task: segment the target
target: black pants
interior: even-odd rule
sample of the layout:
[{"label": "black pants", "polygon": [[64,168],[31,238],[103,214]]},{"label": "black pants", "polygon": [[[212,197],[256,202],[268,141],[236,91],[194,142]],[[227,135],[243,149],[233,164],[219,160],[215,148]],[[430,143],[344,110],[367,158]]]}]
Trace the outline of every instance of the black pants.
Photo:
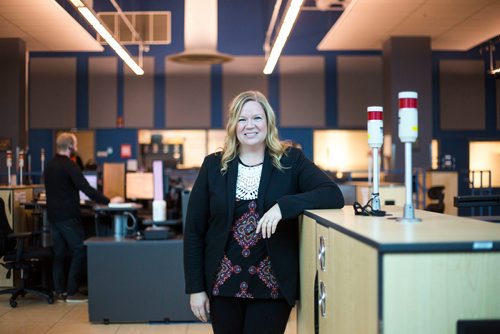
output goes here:
[{"label": "black pants", "polygon": [[284,300],[256,299],[248,299],[228,297],[212,297],[210,301],[210,315],[214,334],[279,334],[284,333],[291,310],[291,306]]},{"label": "black pants", "polygon": [[[82,272],[85,255],[84,243],[85,235],[83,227],[79,219],[72,219],[64,221],[51,223],[52,229],[53,253],[54,253],[53,268],[53,278],[54,290],[58,293],[66,292],[70,295],[74,295],[78,290],[80,280]],[[65,259],[68,253],[71,257],[67,279],[65,273]]]}]

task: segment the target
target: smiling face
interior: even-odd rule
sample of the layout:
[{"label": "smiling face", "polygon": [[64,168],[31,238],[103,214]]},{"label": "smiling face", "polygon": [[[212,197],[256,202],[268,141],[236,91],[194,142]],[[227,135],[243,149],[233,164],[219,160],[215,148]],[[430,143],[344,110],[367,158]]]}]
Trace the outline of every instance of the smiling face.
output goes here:
[{"label": "smiling face", "polygon": [[237,121],[236,134],[238,140],[240,144],[240,149],[253,149],[264,148],[267,135],[267,124],[266,115],[261,105],[255,101],[248,101],[243,106],[241,110],[240,115]]}]

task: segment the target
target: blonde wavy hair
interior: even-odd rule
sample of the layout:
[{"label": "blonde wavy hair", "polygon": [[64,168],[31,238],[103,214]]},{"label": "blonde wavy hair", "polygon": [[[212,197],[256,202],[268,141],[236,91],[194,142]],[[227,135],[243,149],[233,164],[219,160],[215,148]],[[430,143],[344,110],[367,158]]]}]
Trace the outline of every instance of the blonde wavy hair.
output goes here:
[{"label": "blonde wavy hair", "polygon": [[279,170],[283,169],[280,160],[285,151],[286,148],[279,139],[278,132],[276,125],[276,118],[273,110],[266,98],[261,92],[255,91],[245,91],[236,96],[232,101],[229,107],[229,115],[226,127],[226,136],[224,146],[222,151],[221,166],[221,173],[224,174],[227,172],[229,162],[236,158],[239,152],[239,142],[236,135],[236,130],[241,111],[245,103],[252,101],[258,102],[262,107],[265,113],[267,122],[267,134],[265,144],[272,159],[273,165]]}]

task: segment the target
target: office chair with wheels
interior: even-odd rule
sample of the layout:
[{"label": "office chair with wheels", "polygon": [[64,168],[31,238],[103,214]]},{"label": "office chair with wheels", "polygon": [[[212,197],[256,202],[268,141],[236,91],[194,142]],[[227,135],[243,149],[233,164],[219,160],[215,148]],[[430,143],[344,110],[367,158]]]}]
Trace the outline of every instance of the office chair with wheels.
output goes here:
[{"label": "office chair with wheels", "polygon": [[51,250],[47,248],[37,247],[33,246],[27,247],[28,240],[33,238],[33,236],[41,235],[41,233],[32,232],[18,233],[14,233],[8,222],[5,210],[5,202],[0,197],[0,258],[4,257],[1,265],[7,269],[7,278],[11,277],[13,271],[20,270],[19,286],[2,290],[1,289],[0,294],[12,294],[9,300],[10,306],[14,308],[18,305],[16,300],[20,295],[24,297],[26,293],[31,293],[46,298],[49,304],[54,303],[54,297],[51,290],[43,287],[31,288],[27,288],[27,280],[29,277],[29,273],[38,268],[42,261],[50,259],[52,255]]},{"label": "office chair with wheels", "polygon": [[445,187],[443,186],[434,186],[428,189],[428,197],[439,202],[435,203],[432,203],[428,204],[425,208],[426,211],[430,211],[440,213],[444,213],[445,208],[444,199],[444,194],[443,192]]}]

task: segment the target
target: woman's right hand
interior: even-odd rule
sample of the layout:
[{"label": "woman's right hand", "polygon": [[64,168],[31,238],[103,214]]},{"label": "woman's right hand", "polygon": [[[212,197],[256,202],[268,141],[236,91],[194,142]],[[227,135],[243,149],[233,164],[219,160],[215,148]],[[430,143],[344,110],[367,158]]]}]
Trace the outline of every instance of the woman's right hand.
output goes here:
[{"label": "woman's right hand", "polygon": [[208,316],[210,312],[209,301],[209,299],[206,292],[198,292],[200,293],[196,293],[190,294],[190,303],[191,309],[194,315],[200,320],[204,322],[208,322]]}]

